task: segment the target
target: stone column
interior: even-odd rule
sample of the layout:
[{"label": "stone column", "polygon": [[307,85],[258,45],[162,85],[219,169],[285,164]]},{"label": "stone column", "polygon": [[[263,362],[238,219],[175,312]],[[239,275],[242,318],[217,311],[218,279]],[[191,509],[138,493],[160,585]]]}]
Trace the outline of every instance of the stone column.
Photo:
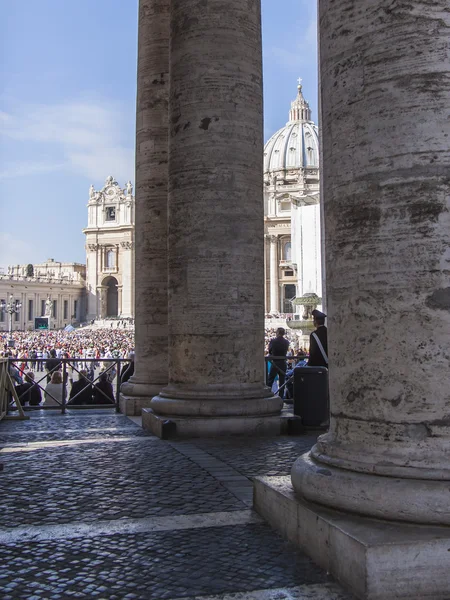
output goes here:
[{"label": "stone column", "polygon": [[123,290],[123,285],[119,285],[117,286],[118,294],[118,315],[119,317],[122,316],[122,312]]},{"label": "stone column", "polygon": [[169,14],[169,0],[140,0],[139,11],[138,68],[136,155],[135,234],[135,327],[136,367],[135,373],[128,383],[122,386],[121,410],[127,414],[140,414],[142,406],[147,406],[152,398],[168,381],[167,340],[167,196],[168,162]]},{"label": "stone column", "polygon": [[264,255],[262,96],[262,79],[260,1],[212,0],[205,9],[204,0],[171,0],[169,209],[169,384],[151,403],[152,412],[143,410],[143,423],[161,435],[161,424],[167,419],[176,422],[177,435],[194,435],[279,432],[281,402],[264,384]]},{"label": "stone column", "polygon": [[450,525],[449,485],[450,415],[450,357],[449,342],[450,320],[450,145],[450,82],[448,48],[450,17],[448,2],[391,3],[388,11],[383,0],[342,1],[320,0],[323,154],[323,171],[330,368],[331,426],[309,455],[297,460],[291,476],[296,491],[307,499],[347,511],[393,520]]},{"label": "stone column", "polygon": [[272,234],[269,238],[270,250],[269,248],[270,260],[270,313],[280,312],[279,299],[279,282],[278,275],[279,271],[278,260],[278,237]]}]

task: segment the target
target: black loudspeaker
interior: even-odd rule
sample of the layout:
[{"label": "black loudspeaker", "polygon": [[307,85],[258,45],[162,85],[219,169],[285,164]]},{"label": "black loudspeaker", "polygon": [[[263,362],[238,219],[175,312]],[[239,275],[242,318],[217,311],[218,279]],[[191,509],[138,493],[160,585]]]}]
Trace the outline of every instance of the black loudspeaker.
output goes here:
[{"label": "black loudspeaker", "polygon": [[304,426],[317,427],[328,421],[329,415],[328,369],[324,367],[296,367],[294,370],[294,407],[293,411],[295,415],[300,416]]}]

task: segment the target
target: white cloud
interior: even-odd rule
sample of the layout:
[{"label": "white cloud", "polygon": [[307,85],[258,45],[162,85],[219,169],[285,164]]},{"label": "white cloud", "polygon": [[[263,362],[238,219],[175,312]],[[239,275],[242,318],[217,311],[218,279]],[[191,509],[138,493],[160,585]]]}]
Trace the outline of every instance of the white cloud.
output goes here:
[{"label": "white cloud", "polygon": [[57,163],[49,161],[47,162],[38,162],[11,162],[3,163],[0,172],[0,180],[27,176],[37,174],[52,172],[63,169],[66,165],[66,163]]},{"label": "white cloud", "polygon": [[[35,143],[37,148],[45,147],[47,155],[51,153],[55,156],[54,162],[50,161],[31,163],[31,171],[26,171],[26,165],[10,164],[4,171],[9,178],[16,171],[18,176],[24,173],[48,171],[59,169],[62,165],[74,173],[86,176],[95,181],[102,180],[109,174],[113,174],[118,180],[126,180],[134,176],[134,131],[127,131],[122,114],[118,107],[105,102],[93,101],[74,101],[61,104],[49,105],[22,105],[12,113],[0,112],[0,136],[26,144],[28,153],[30,149],[29,142]],[[124,142],[128,138],[133,140],[133,144]]]},{"label": "white cloud", "polygon": [[317,63],[317,16],[314,9],[305,18],[296,23],[296,32],[293,43],[291,34],[285,38],[285,45],[281,46],[272,46],[266,51],[266,55],[273,56],[281,65],[290,69],[297,69],[307,65],[311,65]]},{"label": "white cloud", "polygon": [[15,237],[9,233],[4,232],[0,232],[0,266],[6,273],[7,265],[22,264],[29,263],[33,256],[36,256],[36,248],[34,248],[32,244],[27,241]]}]

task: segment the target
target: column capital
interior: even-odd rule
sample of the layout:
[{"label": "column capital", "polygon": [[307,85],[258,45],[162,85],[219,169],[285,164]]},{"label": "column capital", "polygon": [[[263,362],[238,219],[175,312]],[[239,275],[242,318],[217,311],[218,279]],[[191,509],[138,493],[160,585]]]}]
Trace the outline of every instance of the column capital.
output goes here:
[{"label": "column capital", "polygon": [[265,234],[265,239],[269,241],[270,243],[274,244],[278,241],[279,235],[277,234]]}]

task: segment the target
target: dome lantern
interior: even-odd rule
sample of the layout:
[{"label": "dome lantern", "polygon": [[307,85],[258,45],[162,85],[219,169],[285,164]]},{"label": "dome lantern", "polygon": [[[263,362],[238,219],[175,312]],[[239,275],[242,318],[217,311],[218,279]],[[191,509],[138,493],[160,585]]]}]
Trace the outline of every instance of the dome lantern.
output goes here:
[{"label": "dome lantern", "polygon": [[302,80],[300,77],[298,80],[298,93],[296,98],[291,104],[291,108],[289,114],[289,122],[298,121],[311,121],[311,110],[308,103],[305,99],[302,92]]},{"label": "dome lantern", "polygon": [[311,118],[311,110],[303,95],[301,79],[298,79],[297,96],[291,104],[288,123],[274,134],[265,145],[264,152],[264,171],[266,178],[272,173],[281,171],[288,172],[296,172],[300,169],[319,169],[319,140],[317,127]]}]

